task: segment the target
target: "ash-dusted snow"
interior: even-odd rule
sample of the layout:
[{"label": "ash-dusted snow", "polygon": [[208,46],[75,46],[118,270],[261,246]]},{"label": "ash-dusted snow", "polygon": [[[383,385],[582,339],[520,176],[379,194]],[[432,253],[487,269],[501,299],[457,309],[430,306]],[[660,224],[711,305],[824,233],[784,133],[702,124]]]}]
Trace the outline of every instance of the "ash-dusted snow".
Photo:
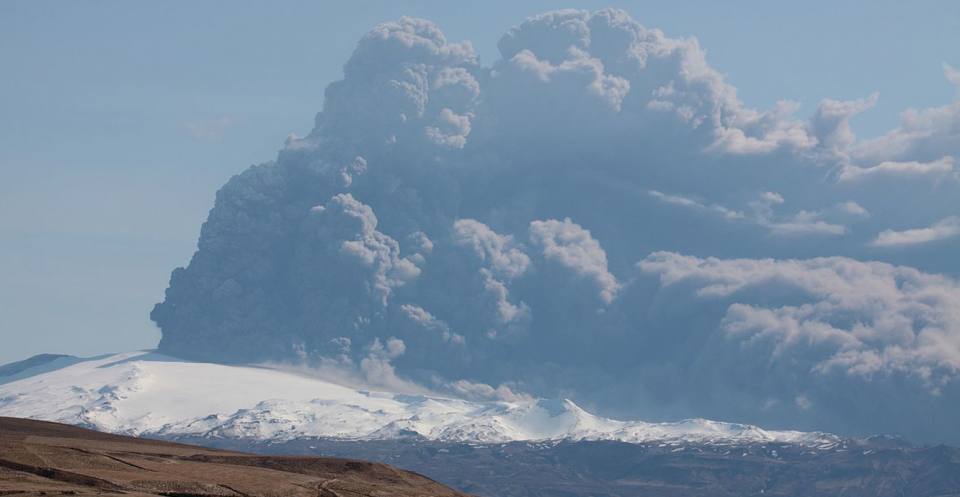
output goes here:
[{"label": "ash-dusted snow", "polygon": [[256,366],[235,366],[184,361],[152,353],[132,352],[87,361],[0,386],[0,416],[24,417],[81,425],[116,433],[170,437],[191,436],[282,441],[308,437],[367,440],[420,436],[430,440],[485,443],[490,442],[562,440],[616,440],[634,443],[661,441],[713,443],[779,442],[829,446],[838,440],[833,435],[788,431],[768,431],[754,426],[697,419],[671,423],[614,420],[591,415],[569,400],[531,399],[477,402],[438,395],[416,395],[359,389],[290,371]]}]

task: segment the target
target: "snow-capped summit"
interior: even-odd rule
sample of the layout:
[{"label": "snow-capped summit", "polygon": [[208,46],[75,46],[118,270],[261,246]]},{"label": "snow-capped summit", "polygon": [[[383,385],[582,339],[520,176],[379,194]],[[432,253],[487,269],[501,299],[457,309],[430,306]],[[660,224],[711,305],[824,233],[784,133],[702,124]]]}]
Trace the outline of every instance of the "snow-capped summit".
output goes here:
[{"label": "snow-capped summit", "polygon": [[134,352],[91,359],[0,385],[0,415],[33,418],[81,425],[116,433],[170,437],[188,436],[282,441],[308,437],[365,440],[401,438],[415,436],[437,441],[482,442],[574,440],[616,440],[628,442],[673,441],[712,443],[782,442],[816,446],[838,440],[829,434],[786,431],[767,431],[754,426],[695,419],[672,423],[653,423],[613,420],[592,415],[569,400],[537,399],[479,402],[441,396],[366,391],[293,372],[257,366],[236,366],[185,361],[148,352]]}]

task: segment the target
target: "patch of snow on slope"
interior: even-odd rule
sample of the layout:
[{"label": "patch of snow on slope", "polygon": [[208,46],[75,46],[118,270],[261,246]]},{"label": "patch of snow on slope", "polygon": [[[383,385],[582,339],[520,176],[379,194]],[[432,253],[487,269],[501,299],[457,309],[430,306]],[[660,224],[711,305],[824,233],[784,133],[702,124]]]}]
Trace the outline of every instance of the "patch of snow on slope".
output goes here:
[{"label": "patch of snow on slope", "polygon": [[133,352],[88,360],[58,370],[0,385],[0,416],[26,417],[86,426],[104,431],[136,435],[216,437],[267,440],[286,440],[309,437],[367,440],[416,436],[443,441],[500,443],[512,441],[581,440],[616,440],[634,443],[661,441],[718,443],[727,442],[781,442],[815,445],[836,441],[836,437],[820,433],[768,431],[752,426],[697,419],[671,423],[649,423],[637,421],[618,421],[591,415],[569,400],[550,400],[473,402],[455,398],[362,391],[316,378],[270,368],[189,362],[146,352]]}]

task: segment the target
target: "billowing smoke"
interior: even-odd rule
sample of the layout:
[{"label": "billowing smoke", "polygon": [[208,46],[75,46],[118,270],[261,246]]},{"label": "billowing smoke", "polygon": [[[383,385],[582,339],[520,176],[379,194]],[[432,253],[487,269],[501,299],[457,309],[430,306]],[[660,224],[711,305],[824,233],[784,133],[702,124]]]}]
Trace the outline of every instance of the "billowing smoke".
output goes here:
[{"label": "billowing smoke", "polygon": [[[905,112],[900,127],[877,139],[858,141],[849,124],[852,115],[869,111],[879,97],[821,102],[809,121],[793,117],[798,104],[784,102],[765,112],[745,107],[694,39],[675,39],[642,26],[618,10],[556,12],[529,19],[500,39],[501,60],[480,66],[469,43],[452,43],[429,21],[405,18],[378,26],[360,41],[340,80],[327,88],[325,103],[309,136],[291,137],[275,161],[252,167],[233,178],[219,191],[189,266],[174,270],[166,297],[151,314],[163,333],[160,349],[176,356],[230,362],[281,361],[349,365],[368,380],[386,385],[412,382],[475,397],[569,396],[603,414],[661,419],[695,416],[846,433],[893,432],[923,440],[960,442],[956,421],[960,416],[960,165],[960,103]],[[944,64],[947,79],[956,84],[956,71]]]}]

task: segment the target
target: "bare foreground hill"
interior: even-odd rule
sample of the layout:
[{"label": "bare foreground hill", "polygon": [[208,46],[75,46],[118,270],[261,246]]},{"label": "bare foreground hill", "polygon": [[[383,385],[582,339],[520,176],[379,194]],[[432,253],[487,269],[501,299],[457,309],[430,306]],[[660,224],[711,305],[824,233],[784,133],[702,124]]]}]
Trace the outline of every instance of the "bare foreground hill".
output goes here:
[{"label": "bare foreground hill", "polygon": [[331,497],[363,496],[378,497],[453,497],[466,495],[439,484],[423,476],[382,464],[337,458],[259,456],[166,442],[111,435],[56,423],[0,417],[0,496],[56,495],[123,495],[134,496],[161,495],[179,497],[206,496],[278,496]]}]

